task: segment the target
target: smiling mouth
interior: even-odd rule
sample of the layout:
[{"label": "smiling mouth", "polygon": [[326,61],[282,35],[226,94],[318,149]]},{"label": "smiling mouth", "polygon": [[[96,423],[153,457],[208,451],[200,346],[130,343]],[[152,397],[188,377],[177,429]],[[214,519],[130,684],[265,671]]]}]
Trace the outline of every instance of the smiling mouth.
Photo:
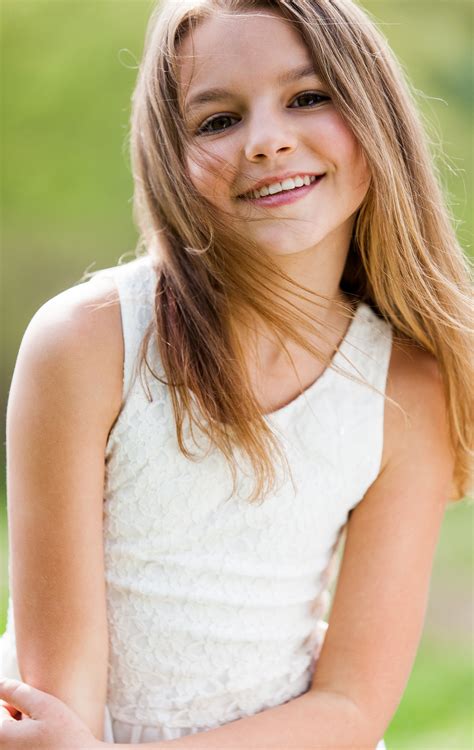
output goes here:
[{"label": "smiling mouth", "polygon": [[253,189],[237,197],[244,199],[258,198],[276,194],[282,192],[287,192],[304,186],[308,186],[312,183],[315,182],[320,175],[310,175],[302,173],[303,174],[288,178],[265,185],[257,189]]},{"label": "smiling mouth", "polygon": [[255,205],[268,206],[276,206],[291,203],[303,197],[313,189],[323,178],[324,174],[319,175],[307,175],[299,177],[286,179],[281,182],[271,184],[256,190],[252,190],[240,196],[238,196],[239,200],[244,200]]}]

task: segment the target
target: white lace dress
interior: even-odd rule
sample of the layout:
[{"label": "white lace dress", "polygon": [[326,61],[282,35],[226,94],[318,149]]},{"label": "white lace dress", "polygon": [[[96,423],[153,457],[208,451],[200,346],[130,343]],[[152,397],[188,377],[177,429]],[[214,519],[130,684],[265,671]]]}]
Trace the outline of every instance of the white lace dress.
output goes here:
[{"label": "white lace dress", "polygon": [[[245,500],[253,481],[241,471],[237,494],[230,498],[231,474],[224,459],[215,449],[201,461],[189,461],[179,452],[168,388],[148,375],[149,398],[135,367],[140,341],[153,315],[155,272],[148,256],[100,273],[114,276],[120,297],[125,352],[123,406],[107,442],[103,529],[110,647],[107,707],[104,715],[106,741],[140,743],[171,739],[203,731],[291,700],[308,690],[324,635],[332,560],[350,510],[358,503],[379,472],[382,453],[384,400],[380,394],[328,368],[304,393],[266,418],[283,442],[294,479],[284,477],[277,491],[258,506]],[[332,362],[347,371],[362,376],[384,393],[392,342],[392,330],[366,303],[359,303],[349,328]],[[0,675],[19,677],[16,659],[13,606],[10,600],[7,630],[0,640]],[[154,344],[151,350],[157,371],[161,372]]]}]

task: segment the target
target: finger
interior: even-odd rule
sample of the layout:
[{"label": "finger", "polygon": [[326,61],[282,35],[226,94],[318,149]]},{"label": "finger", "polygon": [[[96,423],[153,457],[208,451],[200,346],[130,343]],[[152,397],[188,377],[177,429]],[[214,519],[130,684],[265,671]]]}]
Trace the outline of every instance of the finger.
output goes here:
[{"label": "finger", "polygon": [[11,714],[6,708],[2,707],[0,707],[0,727],[1,725],[3,720],[10,720],[14,721],[15,720]]},{"label": "finger", "polygon": [[[38,736],[36,728],[37,724],[27,718],[26,723],[21,722],[19,723],[13,720],[4,720],[0,719],[0,750],[27,750],[31,750],[32,748],[39,747],[39,743],[34,742],[38,740]],[[32,727],[36,730],[32,733]]]},{"label": "finger", "polygon": [[0,698],[7,702],[19,711],[27,715],[33,719],[40,719],[45,716],[50,706],[51,700],[55,700],[54,697],[28,685],[20,681],[12,679],[0,679]]},{"label": "finger", "polygon": [[13,706],[0,700],[0,715],[2,718],[5,714],[5,711],[9,713],[13,718],[18,719],[21,717],[21,712],[19,711]]}]

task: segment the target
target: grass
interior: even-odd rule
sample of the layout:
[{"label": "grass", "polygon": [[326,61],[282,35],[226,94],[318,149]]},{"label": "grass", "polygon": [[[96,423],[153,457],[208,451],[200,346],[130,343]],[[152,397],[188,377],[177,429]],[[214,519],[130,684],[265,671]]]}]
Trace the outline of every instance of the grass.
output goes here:
[{"label": "grass", "polygon": [[425,635],[422,641],[409,682],[397,712],[385,736],[387,747],[392,750],[471,750],[473,746],[472,701],[473,680],[472,669],[472,650],[468,643],[440,642]]}]

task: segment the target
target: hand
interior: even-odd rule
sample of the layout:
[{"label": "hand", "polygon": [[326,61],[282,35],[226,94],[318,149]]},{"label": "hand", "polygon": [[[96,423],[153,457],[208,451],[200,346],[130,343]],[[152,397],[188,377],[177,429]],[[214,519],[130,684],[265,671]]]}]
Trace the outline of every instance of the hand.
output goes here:
[{"label": "hand", "polygon": [[[46,750],[64,750],[66,738],[68,750],[95,750],[108,745],[95,738],[89,729],[69,707],[57,698],[17,680],[9,679],[0,679],[0,698],[3,702],[0,706],[0,750],[30,750],[34,748]],[[22,714],[22,718],[18,721],[10,714],[16,710]]]},{"label": "hand", "polygon": [[13,718],[17,720],[21,719],[21,712],[19,711],[13,706],[9,704],[2,700],[0,700],[0,719],[7,718]]}]

